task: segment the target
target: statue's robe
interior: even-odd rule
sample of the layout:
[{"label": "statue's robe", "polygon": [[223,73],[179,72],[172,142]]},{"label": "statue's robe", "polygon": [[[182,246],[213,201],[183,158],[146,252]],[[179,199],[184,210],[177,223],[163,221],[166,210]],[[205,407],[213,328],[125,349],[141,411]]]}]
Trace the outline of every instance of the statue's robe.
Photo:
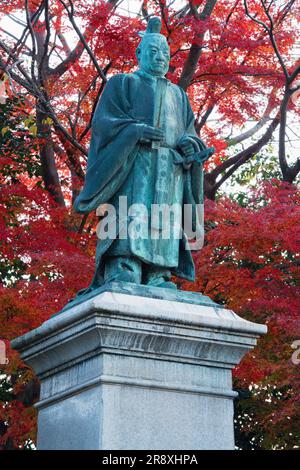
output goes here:
[{"label": "statue's robe", "polygon": [[[87,213],[97,209],[101,204],[110,203],[116,208],[117,234],[132,222],[132,217],[121,218],[119,208],[119,196],[126,196],[128,208],[134,204],[143,204],[151,215],[151,204],[190,204],[193,210],[193,222],[191,228],[199,234],[203,233],[203,218],[201,211],[203,204],[203,171],[202,164],[194,162],[189,170],[185,170],[181,164],[175,164],[176,160],[182,159],[177,147],[178,141],[184,136],[188,136],[192,142],[196,153],[206,148],[194,131],[194,116],[185,92],[165,78],[156,78],[140,71],[130,74],[119,74],[112,77],[106,85],[92,120],[92,136],[89,152],[85,184],[74,205],[76,212]],[[91,289],[104,283],[102,255],[115,255],[134,256],[146,263],[170,269],[172,273],[180,277],[193,281],[195,276],[193,260],[189,249],[186,235],[178,224],[179,218],[174,216],[170,225],[170,239],[136,237],[97,240],[96,270]],[[156,119],[159,113],[160,126],[165,130],[165,142],[161,142],[159,150],[152,149],[150,144],[141,143],[138,124],[157,125]],[[159,233],[162,229],[161,222],[150,217],[146,230]],[[134,227],[139,228],[135,219]]]}]

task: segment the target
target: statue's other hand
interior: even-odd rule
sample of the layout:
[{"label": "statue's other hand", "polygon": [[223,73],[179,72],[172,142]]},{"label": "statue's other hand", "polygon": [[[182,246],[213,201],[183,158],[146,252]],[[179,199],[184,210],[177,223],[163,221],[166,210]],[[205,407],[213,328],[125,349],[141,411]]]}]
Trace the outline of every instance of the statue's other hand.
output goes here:
[{"label": "statue's other hand", "polygon": [[[184,136],[184,137],[181,138],[177,145],[180,151],[184,157],[188,157],[193,155],[195,152],[193,145],[190,139],[189,138]],[[184,169],[188,170],[191,168],[192,164],[192,163],[183,162],[183,165]]]},{"label": "statue's other hand", "polygon": [[178,142],[178,146],[183,155],[183,156],[188,157],[194,154],[195,152],[193,145],[188,137],[184,137]]},{"label": "statue's other hand", "polygon": [[160,141],[164,140],[164,132],[162,129],[142,124],[143,125],[138,125],[139,127],[140,136],[140,140],[145,141]]}]

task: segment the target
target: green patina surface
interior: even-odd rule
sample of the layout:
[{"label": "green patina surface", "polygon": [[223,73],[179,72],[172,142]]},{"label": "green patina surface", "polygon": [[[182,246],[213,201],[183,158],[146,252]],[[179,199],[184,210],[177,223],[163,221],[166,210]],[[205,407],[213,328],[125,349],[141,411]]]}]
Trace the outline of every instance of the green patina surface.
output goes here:
[{"label": "green patina surface", "polygon": [[[135,214],[135,229],[147,231],[145,237],[121,237],[122,230],[130,224],[132,217],[122,217],[119,206],[119,196],[126,196],[128,206],[135,204],[144,205],[150,211],[152,204],[180,205],[190,204],[193,210],[192,230],[203,229],[203,217],[196,218],[196,205],[198,212],[203,200],[203,163],[214,149],[208,149],[194,131],[194,117],[186,92],[165,78],[169,66],[170,51],[165,37],[160,34],[160,20],[152,17],[137,49],[139,68],[135,73],[114,75],[107,83],[95,112],[92,123],[92,135],[89,152],[85,184],[74,205],[75,210],[80,213],[88,213],[107,203],[114,205],[117,230],[115,239],[102,239],[97,242],[95,275],[90,286],[77,294],[76,303],[96,294],[102,286],[113,285],[115,281],[145,284],[149,287],[177,288],[169,279],[174,275],[190,280],[195,279],[195,270],[186,235],[174,216],[170,224],[170,239],[163,239],[159,235],[163,229],[161,220],[149,217],[145,226],[141,214]],[[158,237],[150,237],[153,230],[158,232]]]}]

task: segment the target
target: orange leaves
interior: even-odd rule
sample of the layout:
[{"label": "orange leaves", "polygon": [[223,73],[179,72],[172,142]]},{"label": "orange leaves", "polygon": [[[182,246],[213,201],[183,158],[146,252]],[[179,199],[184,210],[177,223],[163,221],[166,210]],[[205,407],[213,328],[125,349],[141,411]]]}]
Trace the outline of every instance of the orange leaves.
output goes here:
[{"label": "orange leaves", "polygon": [[29,444],[35,442],[36,438],[36,419],[37,415],[36,410],[32,407],[25,407],[19,400],[12,400],[4,405],[0,410],[0,421],[7,423],[7,432],[0,436],[0,445],[6,445],[8,441],[11,441],[11,448],[20,449],[24,449],[24,440],[29,447]]},{"label": "orange leaves", "polygon": [[[84,168],[85,159],[53,122],[48,121],[51,132],[47,136],[35,135],[35,98],[26,93],[16,109],[7,109],[7,123],[2,123],[0,167],[1,187],[0,214],[1,248],[0,267],[4,287],[0,291],[0,336],[9,339],[36,327],[58,310],[80,289],[88,284],[94,272],[95,239],[88,234],[77,234],[80,221],[69,209],[57,208],[48,193],[42,189],[42,172],[37,148],[52,136],[55,152],[55,160],[66,201],[70,202],[82,182],[74,173],[74,163],[70,164],[69,155]],[[300,231],[299,194],[295,187],[272,181],[248,195],[248,206],[244,208],[226,198],[206,205],[206,240],[204,248],[194,257],[198,275],[196,285],[184,283],[186,288],[203,292],[249,319],[268,323],[269,331],[253,354],[247,356],[236,372],[238,384],[268,383],[284,386],[290,381],[296,388],[296,374],[289,361],[290,340],[300,334],[299,321],[299,235]],[[206,125],[200,126],[204,141],[217,150],[206,166],[210,171],[227,158],[226,138],[230,132],[236,134],[234,127],[242,128],[248,120],[258,120],[276,113],[281,100],[284,77],[267,35],[260,26],[247,19],[242,1],[218,0],[209,21],[204,22],[191,15],[174,14],[171,6],[165,13],[163,28],[171,48],[171,66],[168,78],[177,83],[193,43],[203,46],[189,92],[192,106],[200,121],[207,115]],[[90,115],[103,88],[99,75],[60,2],[54,0],[49,2],[51,36],[46,63],[51,70],[63,63],[62,67],[51,76],[46,66],[43,72],[45,87],[56,118],[75,139],[88,148]],[[108,77],[116,73],[131,73],[136,67],[135,51],[138,41],[137,32],[145,29],[146,23],[142,17],[129,17],[122,7],[113,11],[112,5],[104,0],[74,0],[75,20],[102,70],[107,68]],[[6,436],[22,447],[26,439],[34,439],[34,414],[14,398],[0,409],[0,421],[5,419],[10,423]],[[276,19],[276,42],[289,68],[295,61],[293,48],[297,38],[296,24],[289,13],[281,23],[278,17],[282,2],[271,2]],[[27,372],[15,352],[9,351],[10,365],[9,373],[19,373],[21,382],[12,384],[15,394],[19,394],[23,379],[28,382]],[[0,16],[24,9],[24,0],[6,0],[1,7]],[[30,75],[31,40],[27,40],[19,55],[20,62]],[[4,107],[15,95],[7,79],[4,87],[0,81],[0,106]],[[250,11],[262,19],[266,20],[261,0],[248,0]],[[297,413],[295,406],[297,399],[295,394],[284,403],[290,413]],[[151,0],[143,3],[152,12],[161,13],[159,5]],[[292,110],[297,111],[299,99],[296,92],[291,101]],[[283,420],[285,413],[279,405],[274,420]],[[46,32],[42,14],[38,24],[39,32]],[[41,1],[29,0],[30,9],[35,10]],[[194,0],[201,12],[206,0]],[[14,83],[14,89],[24,94],[23,86]],[[261,422],[266,425],[268,417],[265,413]],[[10,70],[19,74],[16,63]],[[9,36],[7,44],[12,45],[15,41]]]},{"label": "orange leaves", "polygon": [[251,310],[251,314],[258,318],[274,318],[281,322],[285,314],[288,328],[288,319],[297,318],[297,303],[299,299],[299,269],[300,247],[299,227],[300,215],[300,199],[299,192],[295,187],[284,184],[266,183],[254,195],[257,199],[249,199],[249,208],[243,208],[227,199],[220,200],[217,204],[209,202],[206,208],[206,243],[202,251],[196,255],[195,260],[199,277],[199,289],[208,293],[212,292],[216,295],[221,295],[223,301],[229,306],[242,312]]},{"label": "orange leaves", "polygon": [[[16,184],[12,186],[3,185],[0,204],[1,253],[0,262],[1,279],[4,286],[0,288],[0,338],[10,340],[37,327],[66,304],[81,288],[86,286],[92,277],[94,268],[94,240],[90,241],[90,236],[77,234],[74,230],[74,222],[67,212],[55,205],[47,192],[39,187],[30,190],[24,185]],[[24,448],[27,442],[35,441],[36,427],[36,413],[32,405],[32,387],[36,388],[36,380],[31,370],[26,367],[17,353],[8,347],[7,352],[9,362],[7,366],[1,366],[0,377],[1,400],[0,407],[0,422],[8,423],[6,431],[0,439],[0,445]],[[2,393],[8,388],[7,394]]]},{"label": "orange leaves", "polygon": [[[197,272],[197,290],[232,309],[244,318],[255,322],[268,324],[268,334],[259,340],[258,346],[246,356],[234,372],[236,387],[246,389],[250,384],[255,384],[252,401],[245,402],[245,408],[252,405],[259,429],[266,437],[266,441],[271,438],[271,444],[263,443],[267,447],[277,442],[277,430],[285,436],[282,444],[297,441],[297,431],[294,438],[288,436],[299,420],[300,369],[291,362],[293,341],[300,338],[300,195],[298,187],[274,180],[265,183],[254,192],[248,195],[248,207],[244,208],[225,197],[216,203],[206,202],[206,239],[204,248],[194,256]],[[182,286],[191,290],[196,290],[194,285],[186,283]],[[254,421],[249,424],[248,432],[255,432]],[[275,426],[274,433],[270,436],[270,423]]]}]

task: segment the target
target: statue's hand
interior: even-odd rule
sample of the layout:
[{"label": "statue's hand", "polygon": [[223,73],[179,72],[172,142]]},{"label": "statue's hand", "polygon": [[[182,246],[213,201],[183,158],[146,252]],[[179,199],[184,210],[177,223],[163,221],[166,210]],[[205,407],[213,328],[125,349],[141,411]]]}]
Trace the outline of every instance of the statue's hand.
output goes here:
[{"label": "statue's hand", "polygon": [[[192,156],[195,152],[193,145],[191,141],[188,137],[185,136],[181,138],[177,145],[183,156],[186,157]],[[192,163],[187,163],[183,162],[183,167],[187,170],[191,167]]]},{"label": "statue's hand", "polygon": [[164,132],[161,128],[157,128],[143,124],[138,124],[139,136],[139,140],[146,141],[160,141],[164,140]]},{"label": "statue's hand", "polygon": [[177,145],[183,155],[183,156],[187,157],[193,155],[195,152],[193,145],[190,139],[189,138],[184,136],[185,137],[181,138]]}]

